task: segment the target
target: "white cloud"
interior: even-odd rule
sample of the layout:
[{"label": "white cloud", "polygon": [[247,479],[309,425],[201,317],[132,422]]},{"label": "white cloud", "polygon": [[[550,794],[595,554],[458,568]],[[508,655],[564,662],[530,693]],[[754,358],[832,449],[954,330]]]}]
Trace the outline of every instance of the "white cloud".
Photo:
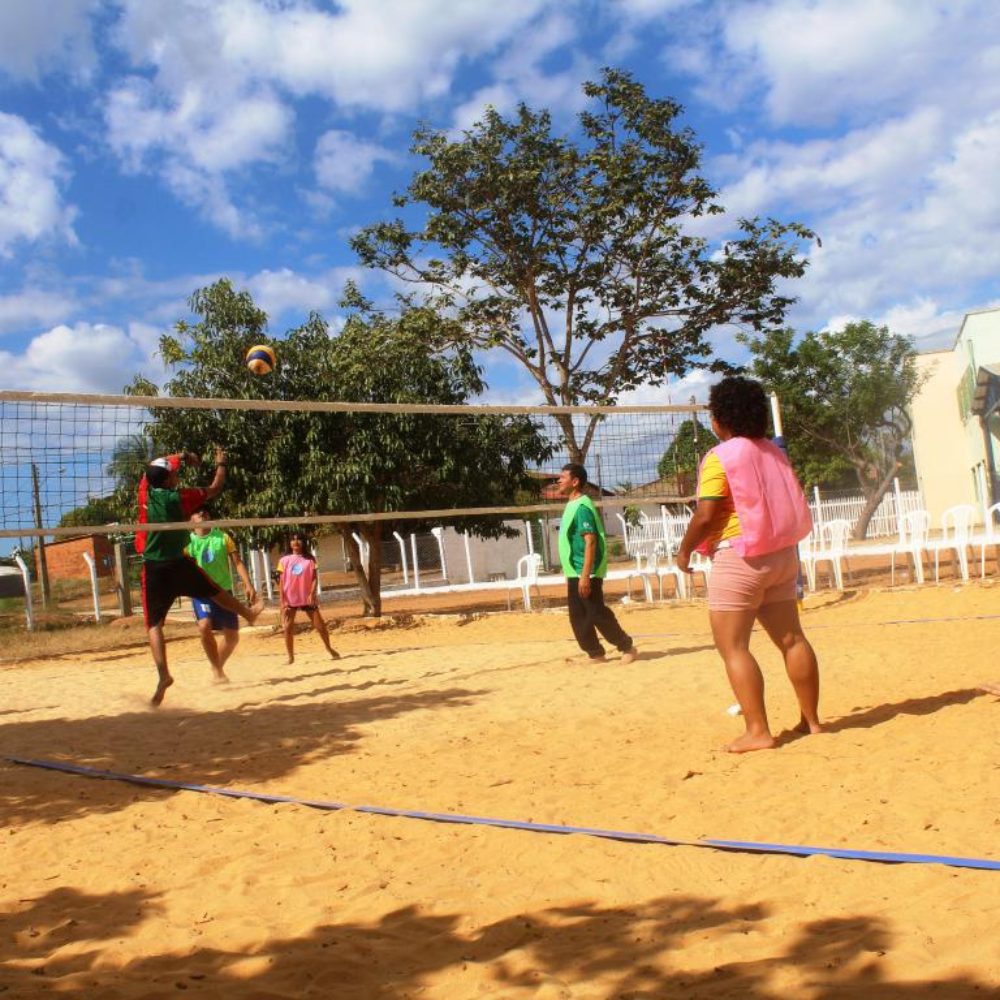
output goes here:
[{"label": "white cloud", "polygon": [[547,0],[511,0],[499,6],[473,0],[342,0],[335,12],[327,12],[307,3],[281,7],[241,0],[213,4],[216,24],[225,28],[219,55],[234,68],[264,75],[296,95],[323,95],[343,106],[394,112],[413,108],[422,101],[446,95],[461,62],[490,52],[519,33],[547,4]]},{"label": "white cloud", "polygon": [[841,120],[864,121],[913,107],[916,95],[952,106],[971,106],[981,111],[996,105],[1000,90],[1000,77],[987,69],[995,65],[1000,37],[1000,8],[990,0],[957,0],[951,3],[886,0],[720,0],[699,6],[683,19],[679,33],[684,40],[667,46],[665,56],[670,66],[697,77],[699,95],[725,109],[752,102],[761,105],[774,124],[825,125]]},{"label": "white cloud", "polygon": [[62,191],[68,176],[64,158],[57,148],[44,141],[22,118],[0,112],[0,257],[9,256],[14,245],[22,241],[34,242],[51,236],[70,243],[76,243],[72,225],[77,210],[63,203]]},{"label": "white cloud", "polygon": [[162,368],[152,356],[153,346],[149,328],[141,326],[132,327],[128,333],[115,326],[80,322],[71,326],[59,325],[32,339],[21,355],[0,350],[0,387],[28,391],[75,392],[118,392],[138,369],[153,377],[162,375]]},{"label": "white cloud", "polygon": [[84,78],[92,72],[96,61],[89,18],[98,5],[96,0],[4,0],[0,5],[0,71],[15,79],[37,82],[46,70],[57,70]]},{"label": "white cloud", "polygon": [[396,162],[397,155],[381,145],[360,139],[351,133],[340,130],[328,130],[317,142],[315,157],[315,169],[318,182],[322,188],[340,193],[354,194],[360,191],[378,162]]},{"label": "white cloud", "polygon": [[[346,115],[362,110],[391,115],[448,95],[460,66],[470,60],[493,54],[511,42],[511,52],[561,44],[576,30],[560,15],[537,21],[553,0],[511,0],[498,7],[473,0],[343,0],[334,11],[307,0],[123,0],[112,38],[136,72],[111,89],[105,111],[110,144],[131,170],[157,172],[180,200],[204,212],[209,221],[235,237],[260,237],[259,224],[234,197],[233,173],[266,163],[285,163],[294,159],[292,98],[320,97]],[[384,147],[333,128],[319,141],[316,166],[321,185],[330,191],[355,193],[378,161],[392,159]],[[520,82],[543,100],[562,100],[578,86],[578,71],[547,76],[535,71]]]},{"label": "white cloud", "polygon": [[24,332],[25,328],[37,328],[41,326],[51,325],[69,316],[75,307],[74,301],[62,293],[38,288],[30,288],[14,294],[0,295],[0,332]]},{"label": "white cloud", "polygon": [[287,313],[302,314],[313,311],[321,312],[327,320],[332,319],[326,313],[337,304],[346,280],[352,280],[360,284],[368,275],[361,267],[338,267],[316,277],[307,277],[285,268],[275,271],[265,270],[247,278],[246,285],[258,306],[265,311],[272,322]]}]

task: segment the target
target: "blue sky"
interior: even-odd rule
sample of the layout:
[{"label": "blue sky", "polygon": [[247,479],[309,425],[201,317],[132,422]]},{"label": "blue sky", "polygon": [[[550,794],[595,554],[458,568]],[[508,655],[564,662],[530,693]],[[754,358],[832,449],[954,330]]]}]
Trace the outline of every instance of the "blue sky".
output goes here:
[{"label": "blue sky", "polygon": [[[406,150],[418,120],[454,130],[474,122],[487,102],[508,111],[520,100],[551,110],[566,131],[582,106],[581,83],[609,64],[630,70],[653,95],[677,98],[706,149],[703,168],[730,213],[802,220],[821,235],[789,321],[802,331],[867,317],[916,338],[921,350],[950,344],[965,311],[1000,304],[1000,5],[991,0],[665,0],[352,0],[336,4],[311,0],[3,0],[0,9],[0,388],[114,393],[138,371],[162,383],[157,337],[186,315],[185,301],[194,289],[225,275],[252,292],[278,336],[314,308],[336,325],[336,301],[345,278],[352,277],[376,300],[389,292],[381,276],[359,270],[346,241],[352,230],[390,213],[390,199],[417,166]],[[502,355],[487,358],[492,400],[538,401],[537,391]],[[669,390],[675,403],[705,387],[697,374]],[[740,356],[729,334],[719,333],[715,346],[725,358]],[[637,391],[630,401],[665,402],[663,390]]]}]

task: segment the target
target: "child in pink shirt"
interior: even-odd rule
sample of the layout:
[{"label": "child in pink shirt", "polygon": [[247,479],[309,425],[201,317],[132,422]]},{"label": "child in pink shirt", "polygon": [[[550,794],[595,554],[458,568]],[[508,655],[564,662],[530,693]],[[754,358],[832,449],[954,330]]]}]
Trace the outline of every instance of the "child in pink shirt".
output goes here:
[{"label": "child in pink shirt", "polygon": [[313,626],[320,636],[331,658],[338,659],[339,655],[331,646],[326,624],[319,611],[317,600],[317,586],[318,582],[315,560],[307,554],[304,536],[295,532],[290,539],[290,552],[279,559],[278,570],[280,577],[280,610],[289,664],[294,663],[294,622],[297,611],[301,610],[309,616]]}]

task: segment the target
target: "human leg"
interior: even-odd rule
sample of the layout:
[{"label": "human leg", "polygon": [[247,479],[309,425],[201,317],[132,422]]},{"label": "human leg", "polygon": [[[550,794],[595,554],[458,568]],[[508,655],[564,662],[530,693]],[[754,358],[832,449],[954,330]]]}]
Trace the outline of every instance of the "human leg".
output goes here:
[{"label": "human leg", "polygon": [[746,730],[743,736],[729,744],[726,749],[732,752],[742,752],[761,749],[771,749],[776,745],[769,728],[764,700],[764,681],[759,665],[748,648],[756,613],[752,610],[724,611],[710,610],[709,615],[715,645],[723,660],[732,689],[742,709]]},{"label": "human leg", "polygon": [[244,618],[248,624],[253,624],[264,608],[264,601],[262,597],[258,597],[257,601],[251,606],[246,605],[226,590],[220,590],[211,597],[219,606]]},{"label": "human leg", "polygon": [[153,659],[158,675],[158,683],[150,702],[152,706],[157,707],[162,703],[166,690],[174,683],[168,667],[163,626],[166,613],[174,599],[169,585],[170,579],[157,564],[143,562],[140,580],[143,612]]},{"label": "human leg", "polygon": [[286,607],[283,614],[282,626],[284,635],[287,654],[287,663],[290,665],[294,663],[294,623],[296,612],[294,608]]},{"label": "human leg", "polygon": [[168,668],[166,655],[165,640],[161,623],[148,629],[149,641],[154,662],[158,672],[158,684],[150,703],[155,707],[162,703],[166,691],[174,682]]},{"label": "human leg", "polygon": [[222,643],[219,651],[220,669],[224,668],[225,664],[232,655],[239,642],[239,630],[230,628],[222,630]]},{"label": "human leg", "polygon": [[314,609],[311,613],[311,621],[314,628],[320,636],[327,651],[333,659],[340,659],[339,654],[331,647],[327,626],[318,609]]},{"label": "human leg", "polygon": [[594,577],[591,581],[591,591],[585,602],[591,622],[604,639],[629,658],[627,662],[631,662],[635,658],[632,638],[622,629],[614,613],[605,603],[603,593],[603,579]]},{"label": "human leg", "polygon": [[207,658],[217,679],[224,676],[220,659],[220,653],[212,627],[211,617],[198,620],[199,637]]},{"label": "human leg", "polygon": [[571,627],[575,638],[580,648],[590,659],[599,660],[604,658],[605,652],[599,640],[586,602],[579,593],[579,579],[574,577],[567,577],[567,592],[568,608]]},{"label": "human leg", "polygon": [[818,733],[823,731],[818,716],[818,703],[820,683],[817,658],[811,645],[801,629],[797,600],[788,600],[763,605],[756,616],[773,642],[782,653],[787,673],[795,691],[800,707],[801,717],[797,727],[801,732]]}]

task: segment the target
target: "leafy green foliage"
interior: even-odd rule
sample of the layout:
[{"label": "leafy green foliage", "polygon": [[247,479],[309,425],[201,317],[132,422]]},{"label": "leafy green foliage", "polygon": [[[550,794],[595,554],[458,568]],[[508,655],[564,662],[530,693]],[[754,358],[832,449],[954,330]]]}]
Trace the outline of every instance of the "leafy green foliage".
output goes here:
[{"label": "leafy green foliage", "polygon": [[77,526],[84,527],[102,524],[109,524],[118,520],[118,512],[113,499],[105,498],[88,498],[85,504],[67,512],[60,518],[59,527],[72,527]]},{"label": "leafy green foliage", "polygon": [[719,442],[712,429],[703,425],[695,417],[681,423],[673,440],[659,461],[657,471],[661,479],[675,478],[679,475],[697,472],[701,459],[709,449]]},{"label": "leafy green foliage", "polygon": [[[702,151],[692,131],[677,122],[683,109],[672,100],[651,98],[627,73],[606,69],[600,80],[583,86],[594,108],[579,115],[582,137],[578,142],[553,134],[550,113],[521,106],[509,120],[492,108],[459,138],[425,126],[415,131],[412,151],[428,163],[396,200],[397,207],[421,206],[427,211],[422,229],[409,229],[401,219],[374,224],[351,240],[362,262],[430,290],[427,302],[455,319],[438,337],[477,348],[504,350],[532,375],[549,405],[608,404],[637,385],[657,385],[698,365],[724,371],[725,364],[712,360],[706,333],[730,322],[758,331],[780,324],[791,299],[777,290],[779,281],[800,276],[806,267],[799,246],[814,235],[800,224],[740,219],[737,236],[715,247],[693,230],[692,219],[723,212],[709,183],[698,173]],[[572,461],[585,461],[595,424],[578,437],[568,419],[561,423]]]},{"label": "leafy green foliage", "polygon": [[[162,450],[209,454],[215,442],[227,450],[227,488],[213,506],[218,517],[266,517],[342,513],[379,513],[411,509],[437,509],[500,505],[533,484],[526,471],[549,456],[550,448],[533,422],[525,418],[432,416],[411,414],[248,411],[219,408],[214,410],[155,410],[149,432]],[[334,337],[318,314],[285,335],[277,345],[278,368],[268,376],[258,377],[248,373],[243,360],[248,347],[268,340],[266,318],[246,292],[237,292],[227,280],[196,292],[190,305],[199,322],[178,325],[176,335],[162,338],[161,353],[177,370],[165,388],[170,396],[368,403],[463,404],[487,388],[467,346],[435,352],[430,348],[446,323],[428,308],[406,306],[392,319],[374,308],[349,285],[343,304],[350,311],[342,331]],[[340,528],[371,612],[380,612],[381,538],[397,526],[392,521],[351,523]],[[481,535],[499,535],[504,529],[496,520],[465,520],[460,526]],[[284,536],[283,528],[254,530],[255,541],[274,543]],[[354,532],[370,545],[370,563],[362,567]],[[149,389],[136,382],[132,390]]]},{"label": "leafy green foliage", "polygon": [[849,323],[841,330],[807,334],[796,343],[793,331],[786,329],[745,340],[752,354],[751,373],[779,396],[789,457],[805,483],[840,487],[849,476],[866,497],[865,511],[855,528],[856,537],[863,537],[870,517],[907,457],[911,423],[907,408],[922,384],[912,341],[866,321]]}]

